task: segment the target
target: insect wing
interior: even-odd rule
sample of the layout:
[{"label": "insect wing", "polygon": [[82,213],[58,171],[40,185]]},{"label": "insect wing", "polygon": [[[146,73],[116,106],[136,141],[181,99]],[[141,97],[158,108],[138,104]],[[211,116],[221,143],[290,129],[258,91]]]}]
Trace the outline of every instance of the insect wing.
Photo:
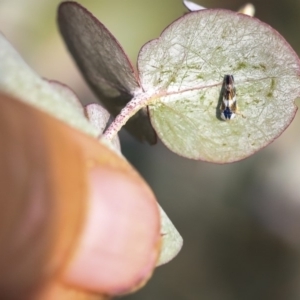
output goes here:
[{"label": "insect wing", "polygon": [[237,109],[236,98],[236,90],[234,84],[234,79],[233,75],[225,75],[224,78],[223,89],[223,93],[222,102],[220,107],[221,113],[221,118],[224,120],[230,120],[234,118],[235,117],[235,113]]}]

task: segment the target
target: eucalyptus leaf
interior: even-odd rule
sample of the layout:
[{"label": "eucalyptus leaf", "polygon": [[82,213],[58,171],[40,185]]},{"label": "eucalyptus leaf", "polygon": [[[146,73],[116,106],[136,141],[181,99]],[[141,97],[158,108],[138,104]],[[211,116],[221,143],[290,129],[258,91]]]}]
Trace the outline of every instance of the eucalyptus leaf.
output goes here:
[{"label": "eucalyptus leaf", "polygon": [[161,229],[162,243],[160,255],[156,266],[160,266],[167,263],[177,256],[177,255],[180,251],[183,245],[183,239],[175,227],[162,208],[159,206],[161,221]]},{"label": "eucalyptus leaf", "polygon": [[[93,126],[94,126],[98,133],[98,135],[100,138],[106,127],[110,117],[110,115],[107,110],[103,108],[100,104],[94,103],[87,105],[84,110],[87,117]],[[114,139],[111,140],[111,143],[107,143],[107,146],[113,146],[114,150],[118,152],[120,155],[121,151],[121,147],[119,137],[117,134]]]},{"label": "eucalyptus leaf", "polygon": [[[173,151],[185,157],[219,163],[225,163],[237,161],[249,156],[270,143],[283,132],[293,119],[297,109],[293,101],[300,96],[300,65],[299,58],[282,36],[268,25],[252,17],[226,10],[205,9],[187,14],[177,20],[164,30],[159,38],[149,42],[141,49],[138,60],[138,67],[143,88],[147,93],[152,93],[149,109],[152,124],[161,140]],[[220,106],[222,99],[223,78],[227,74],[235,76],[236,97],[239,111],[235,119],[228,121],[220,120]]]},{"label": "eucalyptus leaf", "polygon": [[47,81],[51,84],[52,88],[58,92],[62,96],[64,101],[68,102],[76,109],[82,114],[84,114],[84,109],[80,101],[74,91],[64,84],[55,80],[49,80],[45,79]]},{"label": "eucalyptus leaf", "polygon": [[[117,116],[125,105],[132,99],[134,94],[141,91],[140,84],[136,73],[128,58],[119,44],[112,34],[88,11],[76,2],[64,2],[59,6],[58,15],[58,22],[61,33],[69,50],[73,56],[86,81],[94,92],[99,98],[105,107],[113,116]],[[137,138],[141,141],[146,141],[152,144],[156,144],[156,134],[151,125],[146,107],[143,107],[138,113],[129,120],[125,127]]]},{"label": "eucalyptus leaf", "polygon": [[104,109],[101,105],[94,103],[86,105],[84,110],[87,117],[91,123],[95,128],[97,131],[97,135],[100,136],[103,132],[105,128],[106,127],[110,117],[110,115],[107,110]]},{"label": "eucalyptus leaf", "polygon": [[5,38],[1,33],[0,36],[0,92],[10,95],[16,98],[40,109],[65,122],[71,126],[93,136],[97,134],[95,129],[89,122],[84,115],[83,107],[80,104],[76,96],[69,88],[62,84],[52,81],[44,80],[38,75],[27,65],[19,54]]}]

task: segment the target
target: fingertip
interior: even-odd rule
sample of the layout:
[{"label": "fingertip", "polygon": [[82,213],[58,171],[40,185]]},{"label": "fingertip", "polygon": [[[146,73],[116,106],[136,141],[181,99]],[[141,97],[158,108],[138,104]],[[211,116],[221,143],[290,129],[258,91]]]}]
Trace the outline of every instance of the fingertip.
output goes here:
[{"label": "fingertip", "polygon": [[120,294],[133,289],[142,284],[152,273],[158,256],[160,237],[160,225],[158,208],[153,194],[141,179],[130,176],[126,173],[108,168],[95,167],[90,173],[90,195],[87,207],[87,216],[76,252],[65,274],[67,282],[92,291],[111,294]]}]

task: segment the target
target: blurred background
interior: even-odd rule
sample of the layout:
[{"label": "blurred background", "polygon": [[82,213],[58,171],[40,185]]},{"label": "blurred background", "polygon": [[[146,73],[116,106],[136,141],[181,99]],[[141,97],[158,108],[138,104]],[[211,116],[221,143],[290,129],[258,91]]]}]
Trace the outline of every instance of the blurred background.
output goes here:
[{"label": "blurred background", "polygon": [[[218,300],[246,300],[251,299],[300,300],[300,150],[299,131],[300,119],[298,114],[294,121],[282,135],[268,147],[244,161],[227,165],[217,165],[185,159],[173,154],[160,143],[153,147],[138,143],[126,133],[121,133],[121,143],[124,154],[151,186],[158,200],[183,237],[184,241],[183,249],[175,259],[168,264],[157,269],[149,283],[141,290],[123,299],[130,300],[187,300],[191,299]],[[84,104],[97,101],[88,88],[75,66],[64,45],[56,27],[56,11],[59,1],[55,0],[0,0],[0,29],[33,69],[43,77],[58,80],[68,85],[76,92]],[[145,42],[158,36],[163,29],[174,20],[187,12],[180,0],[88,0],[79,2],[91,11],[117,38],[135,65],[139,49]],[[300,51],[300,0],[255,1],[256,17],[269,24],[282,34],[299,55]],[[245,3],[241,0],[197,0],[196,2],[208,8],[224,8],[236,10]]]}]

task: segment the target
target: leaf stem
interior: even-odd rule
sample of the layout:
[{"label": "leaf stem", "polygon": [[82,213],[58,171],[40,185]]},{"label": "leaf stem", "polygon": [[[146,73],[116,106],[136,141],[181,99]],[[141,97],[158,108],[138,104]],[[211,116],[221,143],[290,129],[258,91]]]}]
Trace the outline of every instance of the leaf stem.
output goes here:
[{"label": "leaf stem", "polygon": [[144,92],[136,95],[130,100],[117,116],[104,133],[102,137],[106,140],[111,141],[117,134],[130,118],[142,108],[146,106],[151,98],[149,94]]}]

